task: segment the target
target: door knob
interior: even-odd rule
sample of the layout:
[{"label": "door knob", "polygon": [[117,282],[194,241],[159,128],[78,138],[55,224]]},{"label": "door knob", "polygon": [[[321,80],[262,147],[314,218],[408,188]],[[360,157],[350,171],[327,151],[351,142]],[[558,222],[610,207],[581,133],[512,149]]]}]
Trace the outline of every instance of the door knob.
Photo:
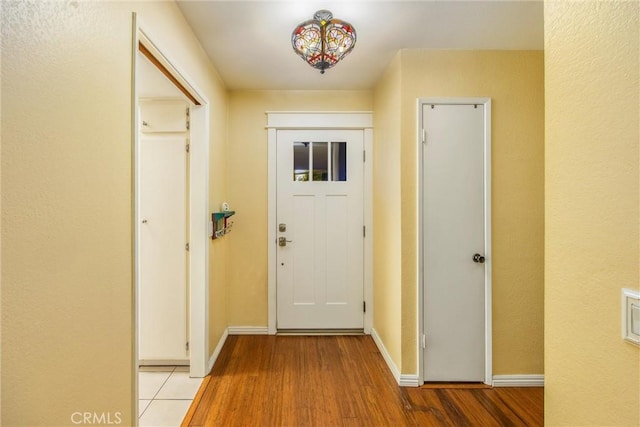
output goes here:
[{"label": "door knob", "polygon": [[289,243],[293,241],[290,240],[287,240],[286,237],[279,237],[278,240],[278,245],[282,247],[286,246],[288,242]]},{"label": "door knob", "polygon": [[473,261],[476,263],[484,263],[485,261],[485,257],[477,253],[473,255]]}]

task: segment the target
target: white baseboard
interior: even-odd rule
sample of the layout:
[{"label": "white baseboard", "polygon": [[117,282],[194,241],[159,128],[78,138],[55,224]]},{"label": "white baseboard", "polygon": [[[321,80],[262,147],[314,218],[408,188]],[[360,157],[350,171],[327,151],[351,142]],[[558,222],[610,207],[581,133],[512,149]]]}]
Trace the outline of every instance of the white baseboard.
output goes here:
[{"label": "white baseboard", "polygon": [[412,374],[401,374],[398,382],[401,387],[418,387],[422,384],[420,384],[418,375]]},{"label": "white baseboard", "polygon": [[208,362],[207,368],[207,373],[211,372],[212,369],[216,361],[229,334],[227,329],[225,329],[212,354]]},{"label": "white baseboard", "polygon": [[154,359],[141,359],[138,363],[139,366],[190,366],[190,359],[164,359],[160,360]]},{"label": "white baseboard", "polygon": [[268,326],[261,327],[243,326],[229,326],[228,331],[229,335],[268,335]]},{"label": "white baseboard", "polygon": [[492,383],[493,387],[544,387],[544,375],[494,375]]},{"label": "white baseboard", "polygon": [[401,374],[395,363],[389,354],[381,339],[374,328],[371,328],[371,336],[395,379],[398,384],[403,387],[419,387],[419,380],[417,375],[409,374]]},{"label": "white baseboard", "polygon": [[400,385],[400,374],[399,370],[389,354],[381,339],[374,327],[371,330],[371,336],[375,343],[392,374],[398,383]]}]

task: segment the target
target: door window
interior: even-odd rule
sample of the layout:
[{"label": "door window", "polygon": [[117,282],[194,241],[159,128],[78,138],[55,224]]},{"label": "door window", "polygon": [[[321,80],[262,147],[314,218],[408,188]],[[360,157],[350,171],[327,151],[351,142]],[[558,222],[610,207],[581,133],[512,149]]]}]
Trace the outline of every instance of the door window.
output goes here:
[{"label": "door window", "polygon": [[310,142],[302,141],[294,141],[293,146],[293,180],[298,182],[315,181],[347,181],[347,143],[344,141],[314,141]]},{"label": "door window", "polygon": [[309,143],[307,142],[294,142],[293,150],[294,150],[293,160],[294,164],[294,175],[293,177],[294,181],[309,181],[309,160],[310,156]]},{"label": "door window", "polygon": [[313,168],[312,181],[328,181],[328,155],[327,157],[328,146],[327,142],[312,142],[313,151]]},{"label": "door window", "polygon": [[332,142],[331,147],[332,152],[331,154],[332,174],[331,181],[347,181],[347,146],[346,142]]}]

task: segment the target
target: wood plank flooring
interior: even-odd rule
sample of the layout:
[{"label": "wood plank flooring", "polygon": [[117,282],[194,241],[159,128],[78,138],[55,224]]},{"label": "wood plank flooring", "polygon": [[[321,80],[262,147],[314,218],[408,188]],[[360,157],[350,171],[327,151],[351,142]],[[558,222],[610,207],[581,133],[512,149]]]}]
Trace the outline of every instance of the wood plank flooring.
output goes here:
[{"label": "wood plank flooring", "polygon": [[543,388],[399,388],[370,336],[229,336],[213,369],[209,380],[205,381],[182,425],[194,427],[201,426],[431,426],[543,426]]}]

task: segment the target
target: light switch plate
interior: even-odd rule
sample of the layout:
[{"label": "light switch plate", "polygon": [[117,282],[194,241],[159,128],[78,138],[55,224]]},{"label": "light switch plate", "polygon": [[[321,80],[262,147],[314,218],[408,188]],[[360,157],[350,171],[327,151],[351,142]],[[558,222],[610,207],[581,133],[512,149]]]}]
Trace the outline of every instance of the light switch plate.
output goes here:
[{"label": "light switch plate", "polygon": [[622,291],[622,334],[624,340],[640,346],[640,291],[624,288]]},{"label": "light switch plate", "polygon": [[633,303],[631,303],[631,333],[634,335],[640,336],[640,305],[637,305]]}]

